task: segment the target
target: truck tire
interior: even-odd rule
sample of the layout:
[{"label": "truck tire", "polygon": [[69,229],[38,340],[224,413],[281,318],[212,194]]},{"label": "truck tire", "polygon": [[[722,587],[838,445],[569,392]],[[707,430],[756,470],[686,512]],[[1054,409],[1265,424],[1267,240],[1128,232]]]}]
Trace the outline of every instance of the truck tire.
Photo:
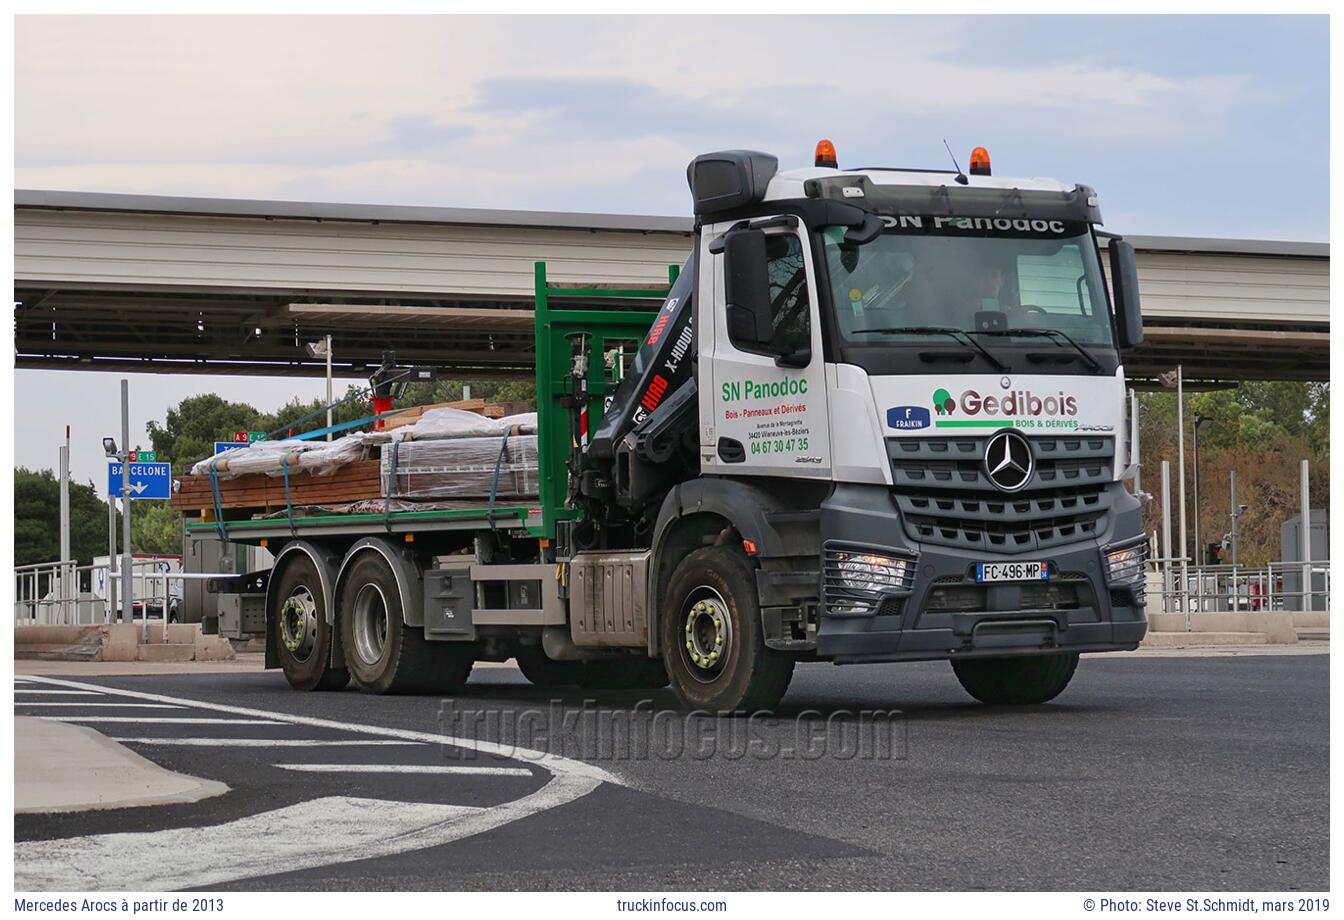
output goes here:
[{"label": "truck tire", "polygon": [[774,709],[786,692],[794,669],[794,658],[764,646],[754,571],[739,546],[715,546],[695,550],[676,566],[662,602],[661,631],[663,659],[673,690],[686,706],[718,712],[751,712]]},{"label": "truck tire", "polygon": [[455,643],[431,643],[425,639],[422,629],[406,625],[403,618],[403,601],[395,574],[385,559],[378,552],[365,552],[353,562],[338,592],[337,607],[347,667],[358,690],[376,694],[446,693],[462,690],[474,663],[473,646]]},{"label": "truck tire", "polygon": [[627,659],[604,661],[593,661],[585,663],[580,676],[579,685],[587,689],[604,689],[611,690],[648,688],[657,689],[666,687],[670,681],[662,660],[631,656]]},{"label": "truck tire", "polygon": [[301,553],[295,553],[284,566],[272,595],[274,606],[268,617],[274,647],[286,680],[294,689],[308,691],[340,690],[346,686],[350,678],[345,667],[331,667],[330,660],[333,633],[317,569],[311,559]]},{"label": "truck tire", "polygon": [[952,665],[959,682],[968,693],[980,702],[991,705],[1028,705],[1044,703],[1056,697],[1070,682],[1078,665],[1079,657],[1078,653],[1054,653],[1042,655],[993,658],[953,659]]},{"label": "truck tire", "polygon": [[516,664],[523,675],[531,684],[540,688],[569,687],[579,686],[582,677],[583,663],[576,661],[557,661],[550,658],[539,648],[521,650],[515,657]]}]

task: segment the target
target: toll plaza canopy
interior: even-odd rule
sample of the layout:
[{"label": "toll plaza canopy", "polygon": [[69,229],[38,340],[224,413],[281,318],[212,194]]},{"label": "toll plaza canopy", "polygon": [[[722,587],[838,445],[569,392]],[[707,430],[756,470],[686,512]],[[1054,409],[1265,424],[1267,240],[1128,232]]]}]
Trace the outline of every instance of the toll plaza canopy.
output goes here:
[{"label": "toll plaza canopy", "polygon": [[[331,333],[337,376],[365,376],[390,349],[399,363],[435,366],[457,377],[525,376],[535,372],[532,307],[535,262],[545,261],[551,283],[636,289],[667,284],[669,266],[683,263],[692,241],[690,219],[620,215],[215,199],[19,190],[15,191],[15,334],[17,367],[132,372],[323,375],[326,360],[310,356],[304,345]],[[1329,246],[1321,243],[1126,235],[1138,252],[1146,341],[1124,360],[1131,378],[1141,384],[1182,363],[1187,380],[1217,382],[1249,379],[1328,380]]]}]

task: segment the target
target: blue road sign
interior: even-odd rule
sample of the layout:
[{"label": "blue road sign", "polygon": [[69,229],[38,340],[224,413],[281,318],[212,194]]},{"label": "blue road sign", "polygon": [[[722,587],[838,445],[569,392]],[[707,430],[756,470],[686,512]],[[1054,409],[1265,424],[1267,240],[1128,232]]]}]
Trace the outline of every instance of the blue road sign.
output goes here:
[{"label": "blue road sign", "polygon": [[[169,499],[171,495],[171,463],[129,463],[131,499]],[[109,478],[108,483],[109,494],[120,496],[122,485],[122,465],[118,462],[108,463]]]},{"label": "blue road sign", "polygon": [[240,449],[244,449],[250,446],[248,443],[242,443],[230,441],[214,441],[214,453],[219,454],[228,451]]}]

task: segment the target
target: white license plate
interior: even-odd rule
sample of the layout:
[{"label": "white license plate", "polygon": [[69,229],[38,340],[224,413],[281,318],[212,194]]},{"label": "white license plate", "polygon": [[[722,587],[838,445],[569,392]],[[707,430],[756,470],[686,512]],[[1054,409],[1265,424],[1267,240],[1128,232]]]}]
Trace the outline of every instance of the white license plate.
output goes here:
[{"label": "white license plate", "polygon": [[976,567],[976,581],[980,583],[993,582],[1037,581],[1048,580],[1048,564],[1043,562],[996,562],[992,563],[979,563]]}]

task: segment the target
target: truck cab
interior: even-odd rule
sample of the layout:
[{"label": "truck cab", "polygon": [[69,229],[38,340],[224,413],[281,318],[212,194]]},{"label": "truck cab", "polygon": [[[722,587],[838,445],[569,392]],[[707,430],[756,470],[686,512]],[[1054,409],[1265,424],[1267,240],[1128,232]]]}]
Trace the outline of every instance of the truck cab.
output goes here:
[{"label": "truck cab", "polygon": [[[675,319],[649,338],[635,373],[617,393],[594,448],[621,457],[616,493],[634,514],[652,515],[651,603],[663,609],[665,660],[674,685],[694,705],[736,707],[723,644],[750,642],[749,629],[724,630],[730,575],[752,582],[762,656],[825,660],[842,663],[949,658],[966,689],[986,702],[1040,702],[1064,689],[1081,652],[1133,649],[1144,634],[1144,543],[1138,502],[1122,483],[1129,465],[1123,351],[1142,341],[1133,250],[1122,239],[1103,236],[1096,192],[1084,185],[993,176],[986,152],[976,149],[971,172],[839,168],[819,154],[816,167],[780,172],[775,157],[747,150],[698,156],[688,169],[697,222],[696,249],[668,303],[681,315],[695,342],[695,374],[670,374],[659,350],[680,333]],[[656,481],[667,460],[641,449],[646,427],[661,431],[672,414],[695,421],[694,457],[682,461],[697,471],[640,510],[641,482]],[[677,573],[713,555],[715,566],[698,565],[700,585],[687,587]],[[1103,274],[1099,237],[1108,243],[1112,285]]]}]

